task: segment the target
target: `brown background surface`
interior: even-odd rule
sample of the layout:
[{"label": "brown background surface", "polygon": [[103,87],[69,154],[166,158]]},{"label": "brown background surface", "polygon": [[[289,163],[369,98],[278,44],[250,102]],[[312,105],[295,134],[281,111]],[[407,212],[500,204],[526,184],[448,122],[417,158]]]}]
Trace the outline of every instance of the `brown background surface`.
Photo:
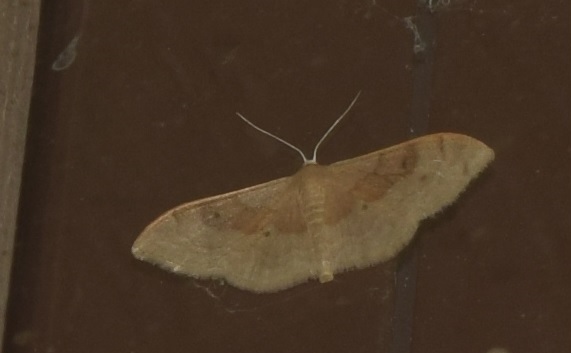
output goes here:
[{"label": "brown background surface", "polygon": [[[11,352],[406,352],[486,352],[498,346],[509,352],[571,352],[571,216],[571,160],[569,4],[562,1],[433,1],[432,12],[412,1],[163,1],[44,2],[34,88],[4,351]],[[461,132],[484,141],[496,150],[496,161],[454,206],[422,226],[408,254],[389,264],[340,275],[331,284],[310,283],[273,295],[254,295],[215,283],[179,277],[133,259],[129,248],[141,230],[159,214],[180,203],[242,188],[294,173],[302,164],[296,153],[258,133],[234,116],[235,110],[308,152],[359,89],[363,93],[355,108],[320,150],[320,161],[325,164],[386,147],[415,135],[442,131]],[[416,281],[412,292],[394,290],[395,267],[408,266]],[[51,65],[77,35],[76,56],[67,68],[55,71]],[[414,55],[414,32],[405,25],[407,16],[418,25],[425,50]],[[404,294],[414,302],[393,305]]]}]

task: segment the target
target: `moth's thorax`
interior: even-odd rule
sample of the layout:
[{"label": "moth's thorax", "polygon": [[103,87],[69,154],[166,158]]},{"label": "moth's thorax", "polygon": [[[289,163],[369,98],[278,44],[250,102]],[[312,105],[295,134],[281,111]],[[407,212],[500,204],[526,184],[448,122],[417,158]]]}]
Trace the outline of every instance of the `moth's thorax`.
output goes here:
[{"label": "moth's thorax", "polygon": [[326,166],[315,164],[305,164],[294,176],[295,182],[298,183],[298,188],[299,186],[301,192],[307,194],[308,196],[313,194],[323,192],[324,183],[329,177],[329,172]]}]

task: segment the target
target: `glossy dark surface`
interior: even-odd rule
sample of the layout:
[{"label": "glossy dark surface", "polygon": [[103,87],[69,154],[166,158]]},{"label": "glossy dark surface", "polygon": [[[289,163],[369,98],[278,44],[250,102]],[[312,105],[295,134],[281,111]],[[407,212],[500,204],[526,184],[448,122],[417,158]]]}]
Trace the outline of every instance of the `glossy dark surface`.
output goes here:
[{"label": "glossy dark surface", "polygon": [[[4,352],[408,352],[490,352],[495,347],[511,352],[571,352],[571,217],[571,157],[569,4],[557,1],[454,1],[431,12],[416,6],[416,1],[164,1],[83,2],[44,3],[11,295]],[[273,295],[254,295],[212,282],[180,277],[133,259],[129,248],[141,230],[161,213],[181,203],[242,188],[294,173],[302,162],[297,154],[247,126],[234,115],[235,111],[303,149],[307,153],[360,89],[363,93],[352,111],[320,149],[319,162],[326,164],[386,147],[415,135],[442,131],[459,132],[481,139],[496,151],[495,163],[451,208],[422,225],[410,250],[393,263],[340,275],[330,284],[310,283]],[[78,33],[77,55],[69,67],[55,72],[51,64]],[[416,278],[415,290],[394,290],[396,265],[409,270],[398,282],[410,274]],[[421,27],[421,38],[432,38],[423,52],[414,53],[414,36],[405,18]]]}]

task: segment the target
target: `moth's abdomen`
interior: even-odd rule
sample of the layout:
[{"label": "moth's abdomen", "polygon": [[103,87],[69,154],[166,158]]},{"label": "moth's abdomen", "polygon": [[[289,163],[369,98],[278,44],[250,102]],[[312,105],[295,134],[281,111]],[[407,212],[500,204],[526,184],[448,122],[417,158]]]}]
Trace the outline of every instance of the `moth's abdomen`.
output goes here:
[{"label": "moth's abdomen", "polygon": [[333,280],[334,269],[332,265],[332,261],[335,257],[335,242],[327,236],[324,231],[328,222],[328,211],[327,204],[331,191],[323,181],[327,172],[325,167],[317,166],[306,166],[301,177],[299,201],[301,212],[307,227],[308,233],[314,245],[315,259],[311,271],[313,276],[317,276],[321,282],[327,282]]},{"label": "moth's abdomen", "polygon": [[302,194],[302,198],[301,202],[302,206],[302,213],[307,225],[308,229],[310,233],[314,234],[319,231],[323,228],[325,212],[324,204],[325,200],[325,195],[323,189],[318,187],[317,189],[308,190]]}]

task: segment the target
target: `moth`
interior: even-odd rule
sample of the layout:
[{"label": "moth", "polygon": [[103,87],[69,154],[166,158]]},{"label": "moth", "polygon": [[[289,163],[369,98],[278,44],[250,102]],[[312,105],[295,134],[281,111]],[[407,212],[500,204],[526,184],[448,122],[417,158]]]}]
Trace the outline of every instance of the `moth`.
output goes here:
[{"label": "moth", "polygon": [[315,146],[312,159],[307,158],[299,148],[257,126],[238,113],[239,117],[255,129],[296,150],[304,160],[304,166],[293,175],[232,192],[187,203],[169,210],[145,228],[132,247],[132,252],[136,258],[155,264],[170,271],[201,279],[221,279],[238,288],[259,293],[280,291],[315,278],[322,282],[332,281],[335,274],[348,270],[365,268],[391,259],[411,241],[421,220],[434,215],[454,201],[467,186],[494,158],[494,151],[475,138],[455,133],[439,133],[418,138],[381,150],[325,166],[317,163],[317,152],[320,145],[356,102],[358,94],[346,110],[332,125]]}]

